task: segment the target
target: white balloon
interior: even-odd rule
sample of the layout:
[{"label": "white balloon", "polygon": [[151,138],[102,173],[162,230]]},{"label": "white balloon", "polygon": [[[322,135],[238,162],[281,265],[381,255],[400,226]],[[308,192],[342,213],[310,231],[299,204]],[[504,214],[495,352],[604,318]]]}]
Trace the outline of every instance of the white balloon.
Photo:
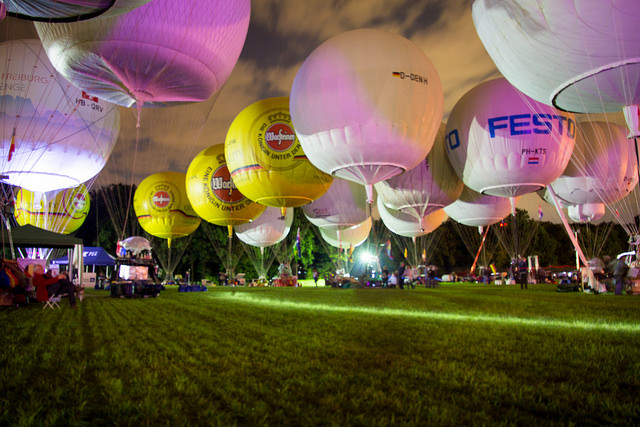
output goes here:
[{"label": "white balloon", "polygon": [[366,195],[364,186],[346,180],[338,179],[334,179],[328,191],[318,199],[301,207],[307,219],[314,225],[318,227],[325,228],[344,229],[353,227],[365,221],[367,217],[366,204]]},{"label": "white balloon", "polygon": [[444,208],[445,213],[454,220],[464,225],[476,227],[487,226],[499,222],[509,215],[511,211],[511,204],[509,199],[501,197],[480,194],[466,187],[465,187],[459,199],[450,205]]},{"label": "white balloon", "polygon": [[0,129],[2,140],[0,147],[0,173],[6,177],[1,179],[7,183],[34,191],[44,192],[73,187],[89,180],[99,173],[105,165],[117,140],[120,124],[120,119],[117,106],[90,96],[73,86],[57,73],[49,61],[39,40],[15,40],[0,43],[0,65],[1,69],[0,96]]},{"label": "white balloon", "polygon": [[417,219],[411,215],[404,213],[401,211],[390,209],[384,205],[381,198],[378,198],[377,203],[378,212],[385,226],[393,233],[401,236],[413,238],[425,235],[432,232],[444,222],[447,218],[446,213],[441,209],[433,212],[421,218]]},{"label": "white balloon", "polygon": [[479,36],[488,52],[500,71],[514,86],[534,99],[567,111],[590,113],[617,111],[628,105],[637,105],[640,101],[640,94],[637,83],[640,79],[640,35],[638,28],[640,13],[637,0],[589,0],[569,1],[547,0],[514,0],[510,1],[474,0],[472,7],[473,20]]},{"label": "white balloon", "polygon": [[238,225],[234,227],[236,235],[240,240],[249,245],[263,248],[274,245],[282,241],[288,235],[293,219],[294,208],[287,209],[283,217],[281,208],[267,207],[265,211],[257,218],[249,223]]},{"label": "white balloon", "polygon": [[635,164],[635,155],[630,159],[629,142],[626,137],[626,130],[622,127],[612,123],[593,121],[579,122],[575,146],[571,160],[564,172],[551,185],[558,198],[564,205],[580,205],[596,203],[611,203],[623,197],[631,191],[630,186],[632,182],[637,183],[637,178],[630,182],[627,178],[627,164],[630,160]]},{"label": "white balloon", "polygon": [[379,198],[381,198],[386,206],[392,209],[401,211],[419,219],[454,202],[462,193],[464,185],[451,165],[447,157],[444,138],[446,125],[442,124],[435,140],[433,147],[424,161],[409,171],[376,184],[375,188]]},{"label": "white balloon", "polygon": [[568,207],[568,215],[573,221],[578,222],[590,222],[595,221],[603,217],[606,211],[604,204],[600,203],[590,203],[592,204],[572,205]]},{"label": "white balloon", "polygon": [[368,186],[368,200],[373,201],[371,185],[413,168],[425,157],[431,147],[443,115],[443,92],[438,73],[425,54],[414,44],[402,36],[378,29],[359,29],[340,34],[326,41],[313,51],[300,67],[291,89],[290,104],[292,120],[303,149],[310,161],[324,172]]},{"label": "white balloon", "polygon": [[248,27],[251,1],[195,0],[185,1],[155,0],[119,16],[78,22],[53,24],[36,21],[35,26],[51,61],[58,71],[74,84],[91,94],[129,108],[135,103],[160,103],[204,101],[220,89],[229,76],[242,50]]},{"label": "white balloon", "polygon": [[557,178],[565,170],[573,149],[576,129],[575,120],[571,113],[563,113],[527,97],[519,92],[504,79],[500,78],[479,84],[464,95],[453,108],[447,123],[446,145],[448,157],[457,173],[468,187],[480,193],[504,197],[514,197],[539,190]]},{"label": "white balloon", "polygon": [[357,247],[364,243],[367,239],[370,233],[372,225],[371,216],[364,221],[356,226],[349,229],[343,230],[320,228],[319,229],[321,237],[329,244],[333,247],[347,249],[350,247]]}]

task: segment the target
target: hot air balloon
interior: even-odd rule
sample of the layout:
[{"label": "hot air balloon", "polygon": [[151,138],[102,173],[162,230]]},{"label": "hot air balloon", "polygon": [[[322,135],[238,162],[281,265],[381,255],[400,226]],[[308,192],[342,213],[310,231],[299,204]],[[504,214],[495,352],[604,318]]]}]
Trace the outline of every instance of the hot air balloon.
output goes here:
[{"label": "hot air balloon", "polygon": [[293,209],[288,209],[283,217],[279,208],[266,208],[266,210],[256,219],[250,223],[239,225],[235,228],[236,236],[242,241],[249,245],[263,248],[274,245],[282,241],[288,235],[293,219]]},{"label": "hot air balloon", "polygon": [[572,114],[559,112],[553,108],[530,99],[520,93],[503,78],[499,78],[479,84],[464,95],[454,107],[448,119],[446,131],[446,147],[449,160],[465,185],[480,193],[504,197],[514,197],[539,190],[557,178],[567,166],[575,143],[576,122]]},{"label": "hot air balloon", "polygon": [[401,236],[413,238],[425,235],[433,231],[443,223],[447,219],[447,215],[442,209],[434,211],[423,218],[416,220],[413,216],[400,211],[388,208],[379,197],[377,201],[377,206],[380,217],[387,228],[393,233]]},{"label": "hot air balloon", "polygon": [[638,176],[627,178],[627,163],[630,161],[636,165],[635,155],[630,152],[625,130],[622,126],[611,123],[595,121],[579,122],[575,146],[571,160],[563,173],[551,184],[557,196],[564,205],[581,205],[595,203],[609,204],[625,196],[638,183]]},{"label": "hot air balloon", "polygon": [[366,219],[366,220],[354,227],[346,230],[340,230],[321,228],[318,229],[323,240],[333,247],[347,249],[350,247],[357,247],[364,243],[367,239],[371,230],[372,222],[370,217]]},{"label": "hot air balloon", "polygon": [[353,227],[365,221],[367,217],[366,195],[364,186],[343,179],[335,178],[327,192],[318,199],[302,207],[305,217],[314,225],[321,228],[325,228],[344,229]]},{"label": "hot air balloon", "polygon": [[640,13],[635,0],[584,0],[568,2],[549,0],[520,0],[505,2],[498,2],[490,0],[475,0],[472,5],[473,20],[479,36],[491,57],[500,71],[513,85],[533,99],[566,111],[589,113],[611,112],[626,109],[635,123],[631,126],[632,134],[638,135],[638,121],[637,106],[640,102],[640,70],[637,59],[640,55],[640,36],[637,31]]},{"label": "hot air balloon", "polygon": [[267,272],[271,266],[279,251],[276,245],[284,240],[288,236],[293,219],[293,209],[287,209],[284,216],[279,208],[267,207],[265,211],[256,219],[250,223],[239,225],[235,228],[236,235],[243,244],[245,250],[258,274],[260,284],[266,284]]},{"label": "hot air balloon", "polygon": [[296,75],[291,91],[291,116],[303,149],[313,164],[326,173],[367,186],[368,201],[373,202],[372,185],[413,168],[426,156],[432,145],[443,115],[443,93],[438,73],[425,54],[414,44],[400,35],[377,29],[359,29],[340,34],[324,42],[307,57]]},{"label": "hot air balloon", "polygon": [[53,232],[67,234],[74,232],[84,223],[90,208],[90,198],[86,186],[82,183],[79,187],[46,193],[32,192],[26,189],[19,189],[16,196],[14,215],[18,225],[25,225],[29,224]]},{"label": "hot air balloon", "polygon": [[446,127],[442,124],[438,133],[433,147],[424,161],[412,169],[402,174],[376,184],[375,188],[379,198],[383,201],[384,205],[394,210],[398,210],[418,220],[454,202],[462,193],[464,185],[449,162],[446,153],[444,137]]},{"label": "hot air balloon", "polygon": [[161,172],[149,176],[142,181],[136,190],[133,203],[136,215],[143,229],[151,235],[168,240],[168,246],[171,246],[171,239],[187,236],[197,229],[201,221],[191,206],[186,194],[185,183],[185,174],[174,172]]},{"label": "hot air balloon", "polygon": [[193,209],[201,218],[210,223],[222,226],[233,226],[250,222],[262,214],[266,207],[250,200],[239,191],[231,178],[224,154],[224,144],[218,144],[205,149],[196,156],[189,166],[186,176],[186,192]]},{"label": "hot air balloon", "polygon": [[225,155],[232,178],[239,190],[250,199],[265,206],[278,207],[297,207],[311,202],[324,194],[330,186],[332,178],[319,170],[308,160],[302,149],[292,125],[289,113],[289,99],[285,97],[277,97],[258,101],[245,108],[233,121],[228,131],[225,144]]},{"label": "hot air balloon", "polygon": [[84,0],[80,1],[76,0],[3,0],[8,15],[19,18],[36,21],[53,22],[71,22],[94,18],[98,16],[102,17],[123,14],[151,0]]},{"label": "hot air balloon", "polygon": [[37,40],[12,40],[0,44],[0,65],[2,69],[0,89],[0,124],[2,135],[2,143],[0,151],[0,170],[4,182],[33,191],[46,192],[76,186],[93,178],[104,166],[112,150],[119,132],[119,115],[116,106],[88,95],[74,87],[55,71],[44,53],[41,43]]},{"label": "hot air balloon", "polygon": [[601,203],[588,203],[590,204],[572,205],[568,207],[568,216],[575,222],[594,222],[603,217],[606,211],[605,204]]},{"label": "hot air balloon", "polygon": [[474,227],[482,227],[497,223],[510,214],[511,210],[511,205],[508,199],[501,197],[480,194],[467,187],[465,187],[459,199],[444,208],[445,213],[453,220],[464,225]]},{"label": "hot air balloon", "polygon": [[220,89],[229,76],[242,50],[248,27],[251,1],[195,0],[177,2],[170,0],[154,0],[127,13],[117,16],[79,22],[55,24],[36,22],[36,28],[54,67],[72,83],[92,95],[126,107],[135,104],[184,102],[205,100]]}]

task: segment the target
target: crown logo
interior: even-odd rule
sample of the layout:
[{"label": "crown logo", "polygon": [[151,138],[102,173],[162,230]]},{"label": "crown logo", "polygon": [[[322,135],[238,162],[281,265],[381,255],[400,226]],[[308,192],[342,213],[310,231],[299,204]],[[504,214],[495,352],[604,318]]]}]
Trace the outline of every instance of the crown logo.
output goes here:
[{"label": "crown logo", "polygon": [[289,122],[291,121],[290,116],[291,115],[281,111],[279,111],[276,113],[268,116],[268,119],[271,123],[279,121],[285,121]]}]

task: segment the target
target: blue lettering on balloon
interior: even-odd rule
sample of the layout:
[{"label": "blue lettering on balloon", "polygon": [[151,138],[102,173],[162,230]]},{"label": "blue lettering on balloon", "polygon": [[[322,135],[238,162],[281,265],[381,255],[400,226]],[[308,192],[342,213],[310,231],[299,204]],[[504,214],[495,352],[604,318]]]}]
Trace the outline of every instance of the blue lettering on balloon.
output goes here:
[{"label": "blue lettering on balloon", "polygon": [[552,130],[552,125],[550,121],[540,120],[543,119],[550,119],[552,118],[550,114],[534,114],[532,120],[533,118],[533,123],[534,127],[533,132],[536,134],[549,134]]},{"label": "blue lettering on balloon", "polygon": [[[529,119],[531,114],[520,114],[518,115],[513,115],[509,117],[509,122],[511,130],[511,134],[514,135],[531,134],[530,123]],[[517,121],[520,119],[528,119],[523,121]],[[522,131],[517,129],[522,128]]]},{"label": "blue lettering on balloon", "polygon": [[506,123],[500,125],[496,123],[506,121],[508,120],[508,116],[499,116],[501,117],[489,118],[488,121],[489,129],[490,133],[490,137],[493,138],[495,137],[495,130],[498,129],[505,129],[509,127]]},{"label": "blue lettering on balloon", "polygon": [[[446,135],[445,140],[447,144],[451,150],[458,148],[460,146],[460,142],[457,129],[454,129],[454,130],[450,132]],[[456,139],[452,139],[452,138],[452,137]]]},{"label": "blue lettering on balloon", "polygon": [[575,140],[576,124],[571,118],[559,115],[534,113],[536,114],[519,114],[508,116],[500,116],[487,119],[489,133],[491,138],[495,138],[497,130],[504,129],[508,129],[509,135],[514,136],[534,133],[535,134],[550,134],[553,130],[554,122],[557,122],[557,133],[562,136],[566,131],[566,135]]}]

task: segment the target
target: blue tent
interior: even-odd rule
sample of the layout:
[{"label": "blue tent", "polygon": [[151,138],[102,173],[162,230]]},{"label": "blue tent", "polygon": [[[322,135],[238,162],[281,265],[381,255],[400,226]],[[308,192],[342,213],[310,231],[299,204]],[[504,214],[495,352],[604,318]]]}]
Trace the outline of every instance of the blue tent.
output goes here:
[{"label": "blue tent", "polygon": [[[103,266],[115,266],[115,257],[107,253],[103,248],[99,247],[84,247],[83,256],[83,264],[86,266],[90,265]],[[68,264],[68,256],[65,256],[51,261],[52,264]]]}]

